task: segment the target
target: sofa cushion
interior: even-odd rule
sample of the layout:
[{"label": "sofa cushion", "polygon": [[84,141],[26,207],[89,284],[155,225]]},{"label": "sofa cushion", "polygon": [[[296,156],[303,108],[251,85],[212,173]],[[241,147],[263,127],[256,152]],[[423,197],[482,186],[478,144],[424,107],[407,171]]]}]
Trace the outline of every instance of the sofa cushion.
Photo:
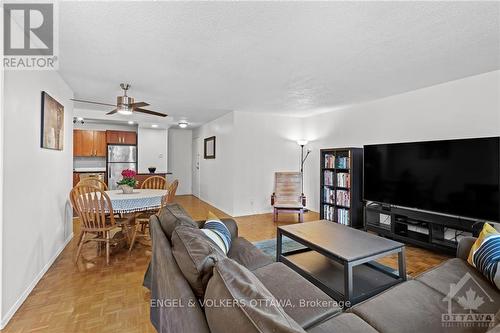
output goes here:
[{"label": "sofa cushion", "polygon": [[377,333],[377,331],[372,327],[360,318],[354,314],[350,313],[344,313],[334,317],[307,330],[308,333],[342,333],[346,332],[353,333]]},{"label": "sofa cushion", "polygon": [[443,327],[442,316],[448,313],[448,304],[450,305],[452,313],[469,313],[451,299],[449,303],[445,301],[442,294],[418,281],[412,280],[398,285],[368,300],[363,302],[352,308],[349,311],[357,315],[371,326],[378,331],[386,333],[398,333],[403,332],[407,333],[436,332],[451,332],[455,333],[464,332],[482,332],[486,331],[486,327],[461,327],[465,325],[457,325],[447,328]]},{"label": "sofa cushion", "polygon": [[232,259],[226,258],[216,263],[213,275],[208,283],[204,300],[204,307],[207,321],[212,332],[223,333],[243,332],[248,333],[256,332],[291,333],[305,333],[303,329],[287,315],[279,303],[257,278],[253,273]]},{"label": "sofa cushion", "polygon": [[165,234],[162,230],[156,216],[150,219],[150,226],[152,241],[152,247],[151,264],[148,270],[149,278],[148,284],[151,291],[150,318],[152,323],[158,332],[167,333],[188,332],[209,333],[209,329],[203,312],[193,292],[178,266],[172,254],[171,245]]},{"label": "sofa cushion", "polygon": [[281,263],[274,263],[255,270],[253,272],[270,292],[280,301],[285,311],[292,318],[305,329],[341,311],[341,308],[337,306],[337,302],[300,275],[288,267]]},{"label": "sofa cushion", "polygon": [[197,297],[202,298],[204,294],[207,284],[212,275],[213,267],[216,261],[225,257],[224,253],[208,238],[205,235],[202,231],[196,228],[182,226],[178,226],[173,232],[172,237],[172,253],[180,269]]},{"label": "sofa cushion", "polygon": [[460,283],[461,287],[451,298],[458,303],[460,297],[465,296],[465,292],[472,288],[476,295],[483,298],[484,303],[480,305],[476,311],[482,313],[488,313],[495,314],[500,305],[500,292],[475,269],[462,259],[455,258],[447,261],[433,269],[424,273],[417,278],[417,280],[434,289],[443,295],[443,297],[449,294],[451,284],[456,284]]},{"label": "sofa cushion", "polygon": [[211,212],[209,212],[208,217],[203,226],[201,230],[208,237],[217,245],[224,254],[227,254],[231,246],[231,234],[229,230],[225,224]]},{"label": "sofa cushion", "polygon": [[228,252],[227,256],[252,271],[263,266],[273,263],[273,261],[270,257],[266,255],[260,250],[247,240],[241,237],[239,237],[233,240],[230,251]]},{"label": "sofa cushion", "polygon": [[500,290],[500,233],[487,223],[485,223],[481,232],[478,238],[472,246],[468,259],[468,263],[475,267],[479,271],[493,284]]},{"label": "sofa cushion", "polygon": [[173,204],[168,204],[163,207],[160,210],[157,215],[160,222],[161,227],[164,232],[170,241],[173,232],[177,226],[186,226],[196,228],[198,228],[198,223],[192,220],[192,219],[180,205],[175,203]]}]

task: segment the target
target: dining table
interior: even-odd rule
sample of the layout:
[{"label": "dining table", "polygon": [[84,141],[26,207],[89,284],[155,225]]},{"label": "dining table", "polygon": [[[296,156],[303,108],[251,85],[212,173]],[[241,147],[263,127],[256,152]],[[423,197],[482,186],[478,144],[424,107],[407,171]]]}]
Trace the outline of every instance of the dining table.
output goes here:
[{"label": "dining table", "polygon": [[134,189],[132,193],[125,194],[122,190],[111,190],[105,191],[111,202],[114,213],[125,214],[134,213],[159,209],[161,206],[162,198],[167,194],[167,190],[163,189]]}]

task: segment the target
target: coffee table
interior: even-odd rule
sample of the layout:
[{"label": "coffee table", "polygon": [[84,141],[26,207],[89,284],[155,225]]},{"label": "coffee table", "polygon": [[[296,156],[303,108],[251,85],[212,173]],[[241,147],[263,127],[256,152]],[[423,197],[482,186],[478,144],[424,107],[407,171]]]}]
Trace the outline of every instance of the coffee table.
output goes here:
[{"label": "coffee table", "polygon": [[[348,227],[331,221],[322,220],[318,221],[277,227],[277,261],[282,262],[300,274],[321,289],[335,300],[345,302],[347,306],[353,305],[377,294],[396,284],[406,281],[405,250],[404,244],[377,236],[366,232]],[[390,271],[384,266],[373,261],[394,253],[398,253],[398,274]],[[282,253],[282,239],[283,235],[303,245],[302,249]]]}]

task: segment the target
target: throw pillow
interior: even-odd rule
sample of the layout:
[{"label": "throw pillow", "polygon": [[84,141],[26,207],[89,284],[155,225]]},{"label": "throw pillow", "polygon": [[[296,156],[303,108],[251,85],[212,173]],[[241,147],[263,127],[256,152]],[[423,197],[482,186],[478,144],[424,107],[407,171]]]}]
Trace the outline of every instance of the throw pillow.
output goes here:
[{"label": "throw pillow", "polygon": [[209,211],[207,219],[202,229],[201,229],[205,234],[208,237],[221,249],[221,251],[227,254],[230,248],[231,242],[231,233],[227,227],[216,215]]},{"label": "throw pillow", "polygon": [[500,233],[487,223],[485,223],[479,236],[473,245],[469,254],[468,263],[475,267],[491,282],[500,290]]},{"label": "throw pillow", "polygon": [[199,227],[197,223],[193,220],[179,204],[167,204],[159,211],[157,215],[160,222],[160,226],[166,235],[169,241],[171,240],[172,234],[176,227],[181,226],[185,226],[195,228]]},{"label": "throw pillow", "polygon": [[209,239],[205,235],[200,229],[183,226],[179,226],[173,231],[172,238],[172,253],[178,265],[184,276],[190,285],[195,295],[199,298],[203,297],[207,284],[212,275],[213,269],[215,262],[224,258],[225,256],[219,248]]},{"label": "throw pillow", "polygon": [[246,268],[228,257],[217,262],[212,277],[208,283],[204,300],[204,308],[207,321],[212,332],[225,333],[241,332],[250,333],[256,332],[291,333],[306,333],[290,316],[286,314],[279,302],[254,274]]}]

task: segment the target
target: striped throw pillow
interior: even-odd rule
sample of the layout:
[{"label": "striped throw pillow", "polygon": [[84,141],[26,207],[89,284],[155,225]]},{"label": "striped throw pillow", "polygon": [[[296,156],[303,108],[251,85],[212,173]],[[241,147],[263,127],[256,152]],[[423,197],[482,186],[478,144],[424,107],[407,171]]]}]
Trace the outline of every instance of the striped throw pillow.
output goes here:
[{"label": "striped throw pillow", "polygon": [[479,237],[473,245],[469,254],[468,262],[477,269],[491,282],[500,290],[500,233],[487,223],[485,223]]},{"label": "striped throw pillow", "polygon": [[227,254],[230,248],[231,244],[231,235],[228,229],[224,223],[211,212],[209,211],[207,219],[202,229],[201,229],[204,234],[208,237],[226,254]]}]

